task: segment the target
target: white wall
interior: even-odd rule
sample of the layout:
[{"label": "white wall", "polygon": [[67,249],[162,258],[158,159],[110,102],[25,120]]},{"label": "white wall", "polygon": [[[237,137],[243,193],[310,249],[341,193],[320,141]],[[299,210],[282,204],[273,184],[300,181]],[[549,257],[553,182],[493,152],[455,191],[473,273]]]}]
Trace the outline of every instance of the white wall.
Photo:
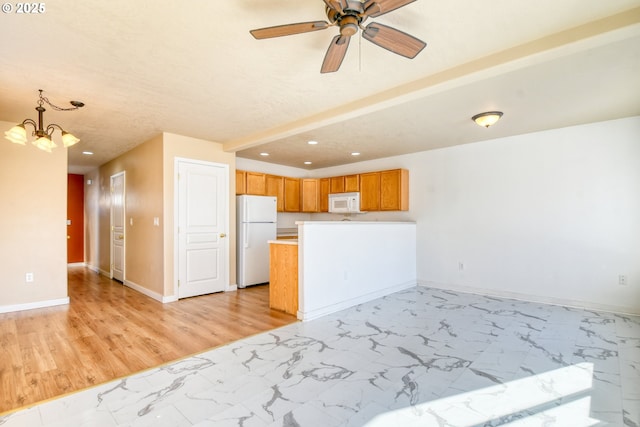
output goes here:
[{"label": "white wall", "polygon": [[[438,287],[640,314],[640,117],[623,119],[541,132],[324,169],[313,170],[312,176],[327,176],[403,167],[410,170],[410,210],[406,212],[374,213],[358,216],[358,220],[417,221],[417,275],[420,283]],[[627,275],[628,286],[618,286],[618,275]],[[312,215],[313,220],[332,218],[329,214]],[[464,270],[459,270],[459,262],[464,263]]]},{"label": "white wall", "polygon": [[302,320],[309,320],[384,296],[416,285],[416,224],[396,222],[328,222],[312,221],[301,224],[298,249],[299,287],[299,306],[297,317]]}]

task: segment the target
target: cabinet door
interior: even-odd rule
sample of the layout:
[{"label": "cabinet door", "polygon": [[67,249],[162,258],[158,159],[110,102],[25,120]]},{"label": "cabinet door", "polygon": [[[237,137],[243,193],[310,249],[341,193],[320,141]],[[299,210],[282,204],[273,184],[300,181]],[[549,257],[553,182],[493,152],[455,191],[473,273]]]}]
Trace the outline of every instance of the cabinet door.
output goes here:
[{"label": "cabinet door", "polygon": [[302,212],[319,212],[319,179],[301,179],[301,196]]},{"label": "cabinet door", "polygon": [[345,192],[359,192],[360,190],[360,180],[359,175],[355,174],[357,175],[349,175],[344,177],[344,188]]},{"label": "cabinet door", "polygon": [[246,194],[246,172],[241,170],[236,170],[236,195],[239,195]]},{"label": "cabinet door", "polygon": [[408,171],[404,169],[395,169],[397,170],[392,170],[380,172],[380,210],[408,210]]},{"label": "cabinet door", "polygon": [[345,183],[344,176],[341,176],[337,177],[331,177],[330,180],[330,193],[341,193],[345,192]]},{"label": "cabinet door", "polygon": [[247,194],[254,195],[266,195],[266,176],[264,173],[252,172],[246,172],[246,190]]},{"label": "cabinet door", "polygon": [[284,177],[284,212],[300,212],[300,179],[287,177]]},{"label": "cabinet door", "polygon": [[277,211],[280,212],[284,211],[284,179],[282,176],[266,175],[266,196],[275,196],[277,199]]},{"label": "cabinet door", "polygon": [[330,186],[330,178],[323,178],[319,180],[319,206],[321,212],[328,212],[329,202],[328,197]]},{"label": "cabinet door", "polygon": [[360,209],[363,211],[376,211],[380,209],[380,172],[372,172],[368,173],[360,174],[360,194],[361,192]]}]

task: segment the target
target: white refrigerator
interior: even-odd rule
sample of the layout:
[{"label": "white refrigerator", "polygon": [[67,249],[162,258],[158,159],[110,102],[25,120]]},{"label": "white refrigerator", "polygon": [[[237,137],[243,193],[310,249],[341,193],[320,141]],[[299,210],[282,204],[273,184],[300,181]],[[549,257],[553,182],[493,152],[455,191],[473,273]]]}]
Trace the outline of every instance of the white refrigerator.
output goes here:
[{"label": "white refrigerator", "polygon": [[277,235],[277,202],[276,197],[266,196],[241,195],[237,197],[237,227],[238,231],[237,250],[237,280],[239,289],[247,286],[269,282],[269,240],[275,240]]}]

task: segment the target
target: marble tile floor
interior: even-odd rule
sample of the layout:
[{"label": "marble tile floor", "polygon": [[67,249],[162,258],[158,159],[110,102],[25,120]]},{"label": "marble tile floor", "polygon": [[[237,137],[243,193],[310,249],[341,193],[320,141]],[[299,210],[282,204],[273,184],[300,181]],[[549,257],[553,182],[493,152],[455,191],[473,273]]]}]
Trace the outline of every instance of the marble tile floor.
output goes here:
[{"label": "marble tile floor", "polygon": [[0,417],[0,427],[33,426],[319,426],[325,427],[370,426],[572,426],[640,426],[640,317],[608,313],[440,290],[419,286],[315,320],[289,325],[150,370],[12,413]]}]

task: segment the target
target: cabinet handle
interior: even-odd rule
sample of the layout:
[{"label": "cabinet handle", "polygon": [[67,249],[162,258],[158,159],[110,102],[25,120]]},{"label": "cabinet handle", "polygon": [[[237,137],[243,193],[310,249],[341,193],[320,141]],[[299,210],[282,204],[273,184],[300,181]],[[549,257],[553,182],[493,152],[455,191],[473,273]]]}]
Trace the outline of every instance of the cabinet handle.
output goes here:
[{"label": "cabinet handle", "polygon": [[227,235],[224,233],[220,233],[219,237],[221,238],[225,238]]}]

